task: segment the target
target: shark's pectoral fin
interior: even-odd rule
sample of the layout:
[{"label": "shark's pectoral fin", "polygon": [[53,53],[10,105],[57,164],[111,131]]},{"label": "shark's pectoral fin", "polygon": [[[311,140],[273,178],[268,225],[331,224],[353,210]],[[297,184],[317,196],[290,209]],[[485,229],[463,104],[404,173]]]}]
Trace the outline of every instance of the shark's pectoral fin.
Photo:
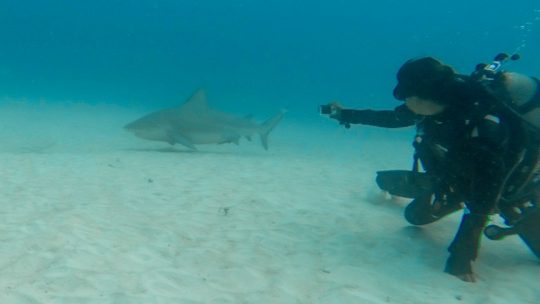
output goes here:
[{"label": "shark's pectoral fin", "polygon": [[231,136],[221,142],[219,142],[219,144],[232,143],[237,144],[235,145],[239,145],[239,141],[240,137],[238,136]]},{"label": "shark's pectoral fin", "polygon": [[173,133],[169,134],[169,138],[168,142],[174,145],[176,143],[178,143],[188,148],[193,150],[197,150],[197,149],[194,145],[189,139],[185,137],[180,134],[171,134]]}]

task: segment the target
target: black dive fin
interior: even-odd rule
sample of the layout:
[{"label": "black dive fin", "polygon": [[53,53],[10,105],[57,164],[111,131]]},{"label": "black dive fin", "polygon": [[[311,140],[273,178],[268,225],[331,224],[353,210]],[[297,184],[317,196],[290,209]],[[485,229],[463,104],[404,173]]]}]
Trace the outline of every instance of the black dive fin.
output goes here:
[{"label": "black dive fin", "polygon": [[490,240],[500,240],[507,236],[518,234],[520,237],[535,255],[540,259],[540,208],[536,208],[526,214],[525,214],[523,219],[519,220],[514,226],[508,227],[502,227],[495,225],[490,225],[485,228],[484,233]]},{"label": "black dive fin", "polygon": [[386,171],[377,171],[376,183],[381,189],[390,193],[390,194],[408,198],[414,198],[430,196],[434,191],[435,186],[432,178],[425,173],[405,170],[386,170]]}]

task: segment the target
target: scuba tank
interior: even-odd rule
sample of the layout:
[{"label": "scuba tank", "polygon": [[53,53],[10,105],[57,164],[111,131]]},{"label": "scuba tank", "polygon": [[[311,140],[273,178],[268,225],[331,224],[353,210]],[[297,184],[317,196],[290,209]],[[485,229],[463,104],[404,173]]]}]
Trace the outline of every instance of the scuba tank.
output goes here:
[{"label": "scuba tank", "polygon": [[510,61],[515,61],[520,59],[520,55],[516,54],[510,56],[504,53],[500,53],[494,57],[492,62],[488,64],[484,63],[477,64],[475,69],[471,76],[471,78],[481,83],[487,91],[491,94],[501,107],[505,109],[510,113],[524,122],[534,134],[540,137],[540,81],[535,78],[522,75],[523,79],[517,81],[524,81],[536,83],[536,90],[528,99],[520,98],[513,98],[509,86],[505,81],[505,72],[502,68]]}]

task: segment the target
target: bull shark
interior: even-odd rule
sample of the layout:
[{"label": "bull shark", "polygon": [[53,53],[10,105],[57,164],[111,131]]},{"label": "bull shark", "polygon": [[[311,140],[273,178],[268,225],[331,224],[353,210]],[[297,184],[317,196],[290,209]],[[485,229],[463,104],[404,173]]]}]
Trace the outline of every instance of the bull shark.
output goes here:
[{"label": "bull shark", "polygon": [[159,110],[146,115],[128,124],[123,128],[138,137],[147,140],[167,142],[172,145],[180,144],[193,150],[197,150],[196,145],[205,144],[239,143],[240,138],[244,137],[250,140],[252,135],[259,134],[263,148],[268,151],[268,135],[283,118],[284,111],[280,111],[277,115],[261,124],[256,123],[249,117],[238,117],[212,109],[208,106],[205,92],[199,89],[181,105],[173,108]]}]

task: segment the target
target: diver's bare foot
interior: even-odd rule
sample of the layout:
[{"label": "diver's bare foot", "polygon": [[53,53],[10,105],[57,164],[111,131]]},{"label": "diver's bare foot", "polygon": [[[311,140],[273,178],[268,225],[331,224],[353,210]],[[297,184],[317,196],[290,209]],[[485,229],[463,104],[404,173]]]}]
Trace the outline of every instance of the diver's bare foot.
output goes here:
[{"label": "diver's bare foot", "polygon": [[453,275],[455,276],[463,281],[472,283],[476,282],[476,278],[474,274],[473,273],[469,273],[467,274]]},{"label": "diver's bare foot", "polygon": [[477,282],[472,268],[472,260],[460,258],[454,255],[450,255],[447,260],[445,268],[445,272],[454,276],[465,282]]}]

